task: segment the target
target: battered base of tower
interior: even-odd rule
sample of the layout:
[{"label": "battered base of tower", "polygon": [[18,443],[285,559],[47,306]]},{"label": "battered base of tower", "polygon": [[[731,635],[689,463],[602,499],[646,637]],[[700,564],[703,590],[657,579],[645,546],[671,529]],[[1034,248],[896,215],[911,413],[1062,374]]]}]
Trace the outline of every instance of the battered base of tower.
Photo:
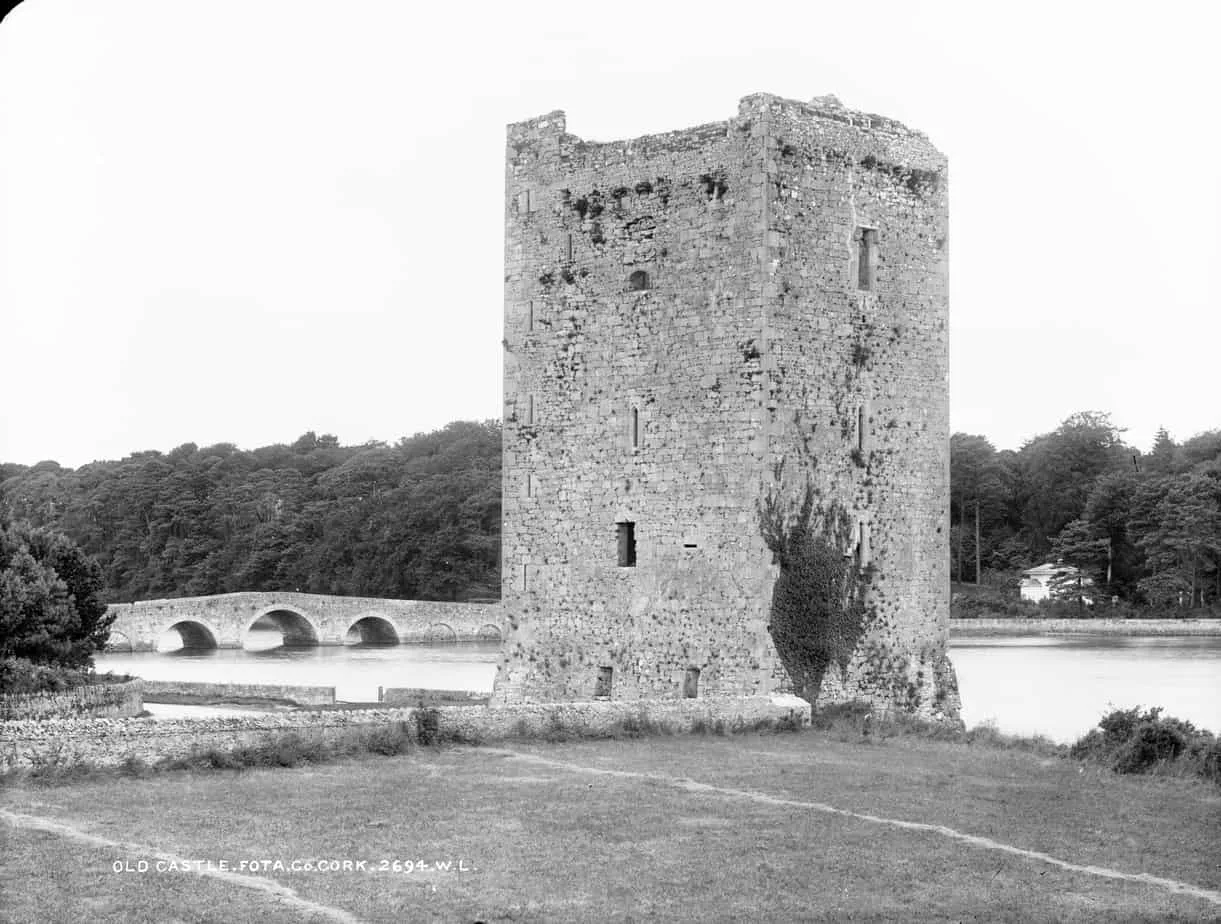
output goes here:
[{"label": "battered base of tower", "polygon": [[913,676],[900,673],[888,676],[844,674],[834,667],[827,671],[814,702],[815,710],[854,703],[867,703],[879,713],[900,713],[929,722],[961,726],[961,702],[954,668],[947,655],[942,654],[928,672],[919,671]]},{"label": "battered base of tower", "polygon": [[[503,665],[490,702],[491,709],[538,711],[567,715],[569,710],[593,709],[596,714],[649,716],[694,710],[696,715],[707,705],[721,711],[736,704],[784,704],[804,710],[808,720],[810,710],[853,703],[867,703],[879,713],[901,713],[927,721],[959,725],[961,704],[955,671],[947,653],[941,653],[901,665],[877,663],[867,655],[858,655],[845,671],[833,665],[824,672],[816,692],[806,691],[806,697],[794,692],[795,686],[788,677],[774,677],[774,687],[770,691],[752,694],[715,693],[691,698],[652,696],[590,699],[584,697],[571,702],[539,694],[537,685],[531,697],[529,680],[506,680]],[[744,715],[733,715],[729,720],[755,721]]]}]

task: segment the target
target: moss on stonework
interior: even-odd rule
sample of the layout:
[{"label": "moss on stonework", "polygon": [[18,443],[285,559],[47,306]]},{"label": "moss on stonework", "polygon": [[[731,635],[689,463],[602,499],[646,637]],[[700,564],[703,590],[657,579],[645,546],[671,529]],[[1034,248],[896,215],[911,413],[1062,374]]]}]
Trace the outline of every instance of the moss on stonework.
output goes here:
[{"label": "moss on stonework", "polygon": [[840,505],[818,506],[814,489],[807,483],[799,503],[786,502],[777,491],[771,491],[757,504],[761,535],[782,570],[774,586],[769,628],[778,655],[792,681],[796,693],[814,703],[828,669],[838,667],[842,678],[874,613],[865,598],[870,574],[857,568],[854,558],[847,553],[852,532],[851,518]]},{"label": "moss on stonework", "polygon": [[941,650],[933,662],[934,696],[933,707],[936,712],[957,716],[960,709],[960,699],[955,670],[947,651]]}]

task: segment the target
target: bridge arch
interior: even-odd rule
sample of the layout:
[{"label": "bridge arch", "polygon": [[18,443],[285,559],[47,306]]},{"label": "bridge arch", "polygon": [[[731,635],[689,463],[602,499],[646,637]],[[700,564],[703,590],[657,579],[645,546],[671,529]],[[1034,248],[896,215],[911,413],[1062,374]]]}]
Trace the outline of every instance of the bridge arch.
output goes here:
[{"label": "bridge arch", "polygon": [[115,652],[130,653],[135,649],[129,636],[121,632],[112,629],[109,633],[108,639],[104,649],[107,652]]},{"label": "bridge arch", "polygon": [[398,632],[390,620],[379,614],[368,614],[359,617],[349,625],[344,637],[344,644],[357,644],[373,646],[387,646],[399,644],[400,640]]},{"label": "bridge arch", "polygon": [[493,624],[485,624],[478,629],[477,636],[478,641],[503,641],[502,633],[499,627]]},{"label": "bridge arch", "polygon": [[[205,650],[217,648],[217,633],[215,629],[198,620],[192,619],[180,619],[167,626],[159,635],[156,644],[157,651],[190,650]],[[164,644],[170,633],[176,633],[181,643],[176,647],[172,644]]]},{"label": "bridge arch", "polygon": [[243,647],[247,647],[252,631],[274,629],[280,631],[282,647],[311,647],[319,644],[319,635],[317,627],[302,611],[289,605],[276,604],[267,607],[246,625],[241,640]]},{"label": "bridge arch", "polygon": [[447,624],[438,622],[429,625],[425,631],[425,641],[429,644],[435,644],[456,643],[458,639],[458,635],[455,629]]}]

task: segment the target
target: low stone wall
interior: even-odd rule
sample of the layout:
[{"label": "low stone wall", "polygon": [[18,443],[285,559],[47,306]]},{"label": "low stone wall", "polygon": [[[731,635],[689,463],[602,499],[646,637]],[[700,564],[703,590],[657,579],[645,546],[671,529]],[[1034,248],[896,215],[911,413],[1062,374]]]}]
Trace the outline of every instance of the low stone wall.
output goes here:
[{"label": "low stone wall", "polygon": [[336,687],[288,685],[241,684],[148,680],[144,682],[144,697],[151,701],[163,696],[194,696],[220,699],[228,697],[237,699],[250,698],[281,700],[302,705],[334,705]]},{"label": "low stone wall", "polygon": [[143,711],[143,681],[138,679],[111,683],[102,682],[82,685],[65,691],[28,694],[0,694],[0,721],[46,720],[59,718],[98,717],[135,717]]},{"label": "low stone wall", "polygon": [[[211,749],[226,750],[271,743],[291,733],[318,743],[348,739],[386,728],[401,727],[417,735],[420,710],[409,707],[346,711],[308,711],[203,719],[109,719],[6,722],[0,725],[0,772],[33,766],[87,764],[116,767],[131,757],[151,763]],[[793,695],[627,702],[595,702],[504,706],[452,706],[435,709],[439,734],[483,741],[522,736],[536,736],[557,731],[589,735],[608,731],[627,719],[645,719],[665,724],[677,731],[688,731],[700,724],[752,725],[763,720],[810,722],[811,705]]]},{"label": "low stone wall", "polygon": [[950,619],[950,635],[995,634],[1026,635],[1045,634],[1107,634],[1141,636],[1190,635],[1221,636],[1221,620],[1211,619],[1025,619],[1021,618],[1005,619]]},{"label": "low stone wall", "polygon": [[441,690],[421,688],[392,688],[379,688],[379,702],[386,705],[405,706],[472,705],[487,705],[492,697],[490,692],[483,692],[456,690]]}]

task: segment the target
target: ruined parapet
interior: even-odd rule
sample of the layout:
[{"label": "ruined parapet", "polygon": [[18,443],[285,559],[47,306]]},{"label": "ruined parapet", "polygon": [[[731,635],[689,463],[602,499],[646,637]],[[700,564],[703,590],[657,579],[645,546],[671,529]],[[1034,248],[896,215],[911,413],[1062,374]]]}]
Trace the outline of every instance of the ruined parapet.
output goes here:
[{"label": "ruined parapet", "polygon": [[736,118],[681,131],[600,145],[570,135],[560,111],[509,126],[506,173],[504,495],[502,596],[510,629],[494,695],[499,702],[762,694],[796,685],[808,693],[810,674],[773,640],[775,590],[794,584],[767,540],[764,510],[837,520],[837,552],[846,557],[863,618],[817,683],[820,701],[861,696],[927,713],[957,711],[945,649],[948,621],[947,201],[945,160],[923,136],[891,120],[847,110],[831,97],[802,103],[759,93],[742,99]]}]

